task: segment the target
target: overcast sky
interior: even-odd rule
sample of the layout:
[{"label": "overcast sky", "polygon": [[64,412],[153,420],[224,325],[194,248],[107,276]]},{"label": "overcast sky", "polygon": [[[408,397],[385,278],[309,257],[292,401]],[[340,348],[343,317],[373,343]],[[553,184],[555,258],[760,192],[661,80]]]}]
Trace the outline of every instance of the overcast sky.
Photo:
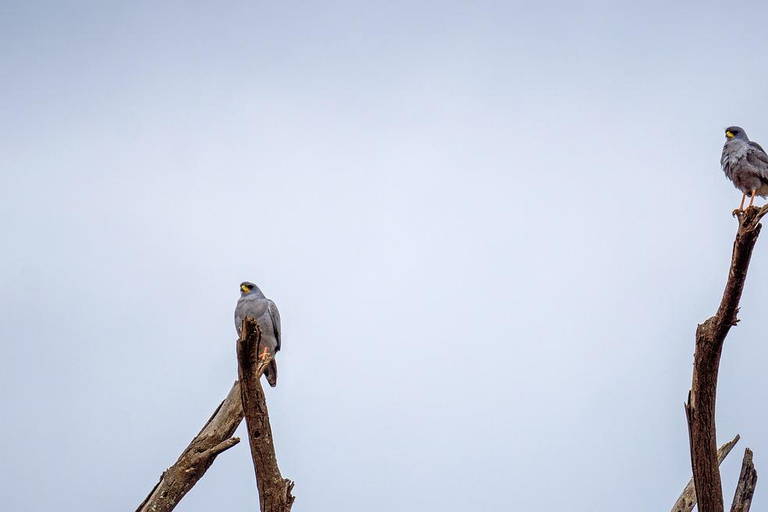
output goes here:
[{"label": "overcast sky", "polygon": [[[2,401],[0,494],[7,510],[133,510],[206,421],[236,377],[233,313],[241,280],[253,280],[279,306],[284,327],[278,388],[266,390],[281,471],[296,482],[294,511],[489,510],[557,510],[668,510],[691,475],[683,404],[690,386],[694,328],[714,312],[724,286],[736,224],[730,213],[741,197],[718,166],[726,125],[741,124],[753,140],[768,144],[767,6],[761,2],[589,2],[350,2],[5,2],[0,3],[0,383]],[[762,327],[768,295],[768,239],[758,241],[742,303],[741,322],[726,341],[719,382],[718,442],[742,434],[742,440],[722,468],[726,501],[730,503],[744,447],[753,448],[758,472],[768,475],[768,346]],[[177,511],[252,511],[258,499],[247,442],[221,455]],[[755,509],[768,507],[768,483],[757,487]]]}]

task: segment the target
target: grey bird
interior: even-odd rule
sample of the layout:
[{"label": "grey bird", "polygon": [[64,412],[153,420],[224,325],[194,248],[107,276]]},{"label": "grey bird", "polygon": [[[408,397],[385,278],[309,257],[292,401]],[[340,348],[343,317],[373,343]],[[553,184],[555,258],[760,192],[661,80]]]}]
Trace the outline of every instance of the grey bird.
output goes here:
[{"label": "grey bird", "polygon": [[248,281],[241,283],[240,288],[241,295],[237,303],[234,316],[236,331],[240,334],[243,319],[247,316],[252,318],[257,322],[261,332],[261,342],[262,352],[258,355],[263,359],[266,355],[266,351],[270,352],[273,358],[264,373],[271,387],[275,387],[277,383],[277,365],[274,357],[281,347],[281,324],[280,315],[276,305],[272,300],[266,298],[262,291],[254,284]]},{"label": "grey bird", "polygon": [[726,129],[725,133],[726,139],[721,158],[721,166],[727,178],[731,180],[736,188],[742,191],[743,195],[738,211],[743,211],[744,203],[747,193],[750,197],[749,208],[753,205],[755,196],[768,197],[768,155],[758,143],[750,141],[743,129],[737,126],[731,126]]}]

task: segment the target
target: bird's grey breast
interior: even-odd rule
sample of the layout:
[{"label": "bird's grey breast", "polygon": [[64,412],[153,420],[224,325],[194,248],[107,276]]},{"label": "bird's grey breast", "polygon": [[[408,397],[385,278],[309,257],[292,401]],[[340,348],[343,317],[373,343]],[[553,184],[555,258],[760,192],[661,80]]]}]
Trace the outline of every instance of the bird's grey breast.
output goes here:
[{"label": "bird's grey breast", "polygon": [[257,320],[262,328],[261,324],[263,319],[261,318],[266,314],[268,314],[268,301],[265,299],[252,294],[241,297],[238,301],[235,312],[235,325],[238,333],[244,317],[249,316]]},{"label": "bird's grey breast", "polygon": [[729,179],[734,180],[734,173],[738,171],[741,164],[748,151],[748,145],[746,141],[735,139],[731,139],[725,143],[721,157],[721,165],[724,172]]}]

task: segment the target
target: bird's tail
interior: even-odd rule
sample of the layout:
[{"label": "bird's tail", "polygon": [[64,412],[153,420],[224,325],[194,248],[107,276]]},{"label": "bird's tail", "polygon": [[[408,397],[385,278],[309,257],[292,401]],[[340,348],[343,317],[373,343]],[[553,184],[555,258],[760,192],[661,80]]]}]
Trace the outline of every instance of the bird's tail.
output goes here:
[{"label": "bird's tail", "polygon": [[277,365],[274,357],[270,362],[265,371],[264,374],[267,380],[271,387],[275,387],[277,384]]}]

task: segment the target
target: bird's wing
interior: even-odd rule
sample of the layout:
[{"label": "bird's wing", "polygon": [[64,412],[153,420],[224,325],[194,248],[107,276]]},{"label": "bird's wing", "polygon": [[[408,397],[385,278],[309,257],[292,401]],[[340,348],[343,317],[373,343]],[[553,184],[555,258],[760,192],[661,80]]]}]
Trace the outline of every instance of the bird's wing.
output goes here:
[{"label": "bird's wing", "polygon": [[765,151],[760,145],[760,144],[754,141],[749,141],[749,146],[755,148],[756,148],[763,153],[764,157],[766,153]]},{"label": "bird's wing", "polygon": [[768,179],[768,155],[758,143],[750,141],[746,157],[749,164],[758,170],[762,178]]},{"label": "bird's wing", "polygon": [[275,303],[271,300],[267,298],[268,310],[271,319],[276,339],[276,345],[275,352],[279,351],[281,347],[281,321],[279,311]]}]

